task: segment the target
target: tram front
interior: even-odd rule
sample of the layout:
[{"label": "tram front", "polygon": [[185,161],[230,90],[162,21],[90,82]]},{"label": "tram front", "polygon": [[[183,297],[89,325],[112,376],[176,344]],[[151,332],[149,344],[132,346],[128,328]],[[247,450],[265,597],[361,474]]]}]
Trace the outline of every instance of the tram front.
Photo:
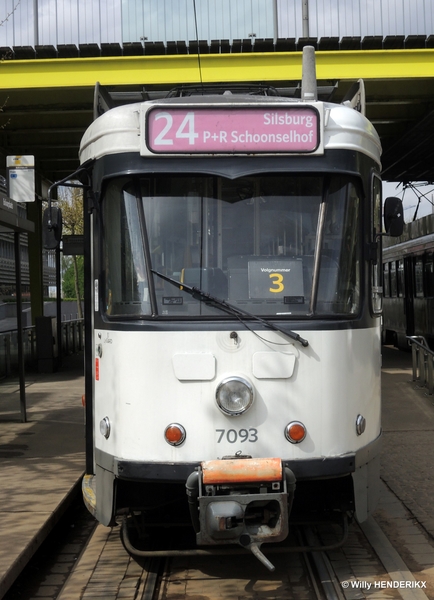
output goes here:
[{"label": "tram front", "polygon": [[83,137],[80,161],[92,178],[93,199],[89,206],[91,281],[88,306],[92,320],[92,351],[87,414],[90,463],[84,482],[85,497],[97,518],[107,526],[128,508],[142,513],[149,526],[168,512],[167,505],[189,507],[198,545],[240,544],[257,553],[261,544],[286,538],[292,499],[315,510],[352,511],[363,521],[375,505],[378,492],[378,454],[380,438],[380,326],[381,294],[379,272],[381,197],[379,136],[363,115],[345,106],[225,94],[216,96],[177,98],[115,108],[98,118]]}]

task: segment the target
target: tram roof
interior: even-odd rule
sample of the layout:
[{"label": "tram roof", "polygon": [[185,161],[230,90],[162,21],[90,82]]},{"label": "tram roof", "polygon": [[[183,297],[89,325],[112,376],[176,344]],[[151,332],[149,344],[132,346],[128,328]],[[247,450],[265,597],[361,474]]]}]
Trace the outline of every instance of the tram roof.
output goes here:
[{"label": "tram roof", "polygon": [[401,236],[397,238],[393,238],[387,236],[383,238],[383,256],[385,261],[400,259],[407,255],[414,254],[422,254],[427,251],[433,252],[434,246],[434,214],[430,214],[411,222],[405,224],[403,232]]},{"label": "tram roof", "polygon": [[[116,107],[106,112],[89,127],[84,136],[80,148],[80,158],[82,163],[108,154],[128,152],[139,152],[150,157],[153,153],[141,145],[147,112],[156,106],[163,106],[165,111],[175,107],[194,107],[215,110],[222,105],[227,112],[227,107],[252,109],[257,106],[267,106],[268,111],[287,109],[312,108],[323,124],[320,134],[319,152],[329,149],[341,149],[361,152],[379,164],[381,147],[378,135],[370,122],[358,110],[339,104],[295,101],[277,96],[262,96],[230,93],[205,95],[188,95],[169,98],[164,100],[130,104]],[[194,155],[220,154],[218,150],[208,153],[204,151]],[[189,152],[183,151],[181,156],[190,156]],[[172,154],[168,151],[161,154]],[[99,111],[104,109],[99,105]]]},{"label": "tram roof", "polygon": [[434,234],[428,234],[422,237],[406,241],[384,249],[383,252],[383,261],[388,261],[401,259],[409,255],[420,255],[426,252],[432,252],[434,245]]}]

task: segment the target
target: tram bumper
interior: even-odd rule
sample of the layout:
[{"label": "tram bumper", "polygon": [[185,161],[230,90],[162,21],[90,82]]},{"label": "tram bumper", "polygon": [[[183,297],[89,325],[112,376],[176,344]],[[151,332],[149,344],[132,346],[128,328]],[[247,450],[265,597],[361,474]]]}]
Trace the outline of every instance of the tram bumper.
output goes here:
[{"label": "tram bumper", "polygon": [[292,505],[295,488],[295,477],[290,469],[284,468],[280,459],[227,458],[226,459],[203,462],[199,468],[187,478],[186,485],[191,517],[196,533],[196,540],[199,545],[239,544],[252,552],[271,570],[275,569],[258,549],[263,542],[280,542],[288,536],[288,518]]}]

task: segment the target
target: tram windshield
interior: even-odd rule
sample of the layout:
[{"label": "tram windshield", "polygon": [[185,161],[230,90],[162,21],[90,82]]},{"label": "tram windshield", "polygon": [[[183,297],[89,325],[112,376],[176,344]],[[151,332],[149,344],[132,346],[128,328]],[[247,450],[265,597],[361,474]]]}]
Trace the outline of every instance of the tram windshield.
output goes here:
[{"label": "tram windshield", "polygon": [[109,181],[103,197],[103,259],[106,314],[110,317],[228,317],[219,308],[152,273],[156,271],[179,282],[201,290],[255,315],[287,319],[305,317],[349,316],[358,314],[360,306],[360,268],[361,239],[359,223],[361,200],[356,180],[345,177],[261,175],[231,180],[213,176],[181,176],[123,177]]}]

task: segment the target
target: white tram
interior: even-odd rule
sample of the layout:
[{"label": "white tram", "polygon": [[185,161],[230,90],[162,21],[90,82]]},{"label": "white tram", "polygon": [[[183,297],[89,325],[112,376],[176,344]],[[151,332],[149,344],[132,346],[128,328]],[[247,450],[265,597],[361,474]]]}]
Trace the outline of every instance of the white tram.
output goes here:
[{"label": "white tram", "polygon": [[285,540],[293,510],[353,511],[359,521],[365,520],[377,502],[379,477],[380,419],[381,207],[380,140],[370,121],[350,106],[319,102],[307,77],[300,100],[264,95],[201,92],[112,108],[97,118],[85,133],[80,147],[81,177],[91,188],[86,200],[88,261],[86,394],[87,470],[83,485],[85,501],[98,520],[108,526],[130,509],[151,525],[182,507],[189,509],[198,547],[209,548],[233,544],[250,549],[265,563],[260,544]]}]

